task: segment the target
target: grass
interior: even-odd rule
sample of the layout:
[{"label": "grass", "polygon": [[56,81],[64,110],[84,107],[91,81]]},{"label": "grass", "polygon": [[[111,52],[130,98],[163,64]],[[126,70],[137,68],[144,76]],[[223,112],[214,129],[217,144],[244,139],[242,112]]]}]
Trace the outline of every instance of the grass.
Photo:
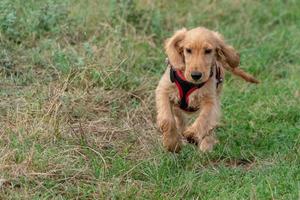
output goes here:
[{"label": "grass", "polygon": [[[300,189],[300,100],[300,58],[300,5],[299,1],[245,1],[195,1],[140,1],[94,0],[82,1],[68,0],[64,1],[52,0],[1,0],[0,5],[0,153],[0,199],[7,199],[289,199],[300,199]],[[165,67],[162,41],[181,27],[193,28],[201,25],[220,31],[241,54],[242,67],[262,80],[260,85],[250,85],[230,75],[226,78],[222,101],[223,118],[221,127],[216,130],[220,143],[212,153],[204,154],[189,144],[177,155],[165,152],[161,144],[161,136],[155,126],[154,89]]]}]

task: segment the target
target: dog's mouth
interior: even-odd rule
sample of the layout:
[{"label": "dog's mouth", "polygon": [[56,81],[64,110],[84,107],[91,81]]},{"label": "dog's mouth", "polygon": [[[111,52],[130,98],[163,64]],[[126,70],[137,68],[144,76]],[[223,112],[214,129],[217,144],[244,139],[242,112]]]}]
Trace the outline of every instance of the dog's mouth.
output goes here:
[{"label": "dog's mouth", "polygon": [[192,82],[196,84],[200,84],[206,82],[207,82],[208,78],[206,77],[204,77],[200,80],[195,80],[191,79],[191,83]]},{"label": "dog's mouth", "polygon": [[182,76],[183,74],[186,81],[196,84],[201,84],[208,81],[213,75],[213,66],[212,68],[211,66],[209,71],[203,71],[205,72],[199,71],[193,71],[185,70],[182,72]]}]

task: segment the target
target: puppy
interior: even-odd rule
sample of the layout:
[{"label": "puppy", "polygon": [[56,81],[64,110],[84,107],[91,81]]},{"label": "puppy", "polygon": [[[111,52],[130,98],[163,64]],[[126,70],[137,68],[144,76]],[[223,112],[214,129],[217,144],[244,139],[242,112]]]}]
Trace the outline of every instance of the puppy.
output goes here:
[{"label": "puppy", "polygon": [[[224,76],[224,69],[225,69],[251,83],[259,83],[256,79],[238,67],[240,62],[240,57],[233,47],[226,44],[222,36],[218,33],[199,26],[199,28],[188,30],[184,28],[178,31],[170,38],[165,41],[165,50],[168,57],[167,62],[167,67],[156,89],[157,124],[163,134],[163,145],[168,151],[175,152],[179,152],[182,144],[182,135],[190,142],[196,143],[201,151],[211,151],[217,142],[214,136],[213,131],[219,121],[220,115],[220,97]],[[197,115],[196,119],[191,125],[186,127],[185,115],[191,114]]]}]

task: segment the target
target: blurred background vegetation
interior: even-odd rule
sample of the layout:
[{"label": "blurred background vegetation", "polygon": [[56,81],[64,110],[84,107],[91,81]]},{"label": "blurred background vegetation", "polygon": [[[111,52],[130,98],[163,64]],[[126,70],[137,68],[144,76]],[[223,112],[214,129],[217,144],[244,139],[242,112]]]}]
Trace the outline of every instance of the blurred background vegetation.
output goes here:
[{"label": "blurred background vegetation", "polygon": [[[0,7],[0,197],[4,199],[193,199],[299,199],[300,172],[299,168],[300,90],[300,49],[300,2],[296,0],[251,1],[241,0],[202,0],[171,1],[163,0],[64,0],[0,0]],[[223,114],[222,125],[217,131],[220,143],[212,153],[202,154],[193,146],[187,145],[179,155],[166,154],[161,145],[160,134],[155,127],[154,89],[165,67],[163,41],[181,27],[191,28],[202,26],[220,32],[241,54],[241,67],[258,77],[263,82],[255,87],[229,75],[226,78],[222,104]]]}]

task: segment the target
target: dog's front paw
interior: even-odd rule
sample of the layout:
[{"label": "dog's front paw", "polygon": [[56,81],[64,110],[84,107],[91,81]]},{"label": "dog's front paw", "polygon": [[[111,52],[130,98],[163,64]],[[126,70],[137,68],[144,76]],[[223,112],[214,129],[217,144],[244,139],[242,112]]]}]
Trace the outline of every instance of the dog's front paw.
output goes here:
[{"label": "dog's front paw", "polygon": [[202,140],[199,146],[199,149],[203,152],[211,152],[213,149],[214,145],[218,143],[218,141],[213,134],[212,134],[205,136]]},{"label": "dog's front paw", "polygon": [[165,117],[157,117],[157,124],[161,132],[168,132],[172,130],[170,129],[173,129],[175,125],[175,121],[173,119]]},{"label": "dog's front paw", "polygon": [[188,127],[183,133],[183,135],[189,143],[192,143],[196,145],[200,143],[201,142],[199,137],[195,128],[191,126],[192,127]]},{"label": "dog's front paw", "polygon": [[168,151],[178,153],[181,149],[182,142],[181,139],[180,135],[178,134],[163,133],[163,145]]}]

